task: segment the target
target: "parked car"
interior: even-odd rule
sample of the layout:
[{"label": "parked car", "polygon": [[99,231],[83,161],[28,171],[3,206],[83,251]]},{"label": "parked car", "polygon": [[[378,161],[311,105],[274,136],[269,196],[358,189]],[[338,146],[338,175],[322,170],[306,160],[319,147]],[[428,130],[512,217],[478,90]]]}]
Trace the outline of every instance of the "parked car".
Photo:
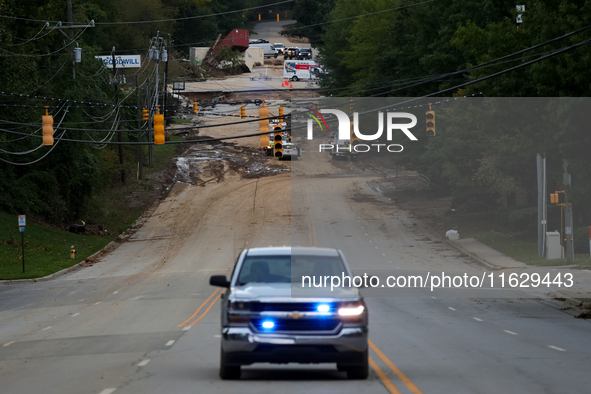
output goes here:
[{"label": "parked car", "polygon": [[305,287],[304,278],[315,277],[352,275],[342,251],[334,249],[303,247],[266,247],[243,250],[237,260],[231,276],[228,280],[225,275],[215,275],[210,278],[210,284],[227,288],[222,300],[220,375],[221,379],[239,379],[242,366],[260,362],[280,363],[336,363],[338,370],[346,372],[349,379],[366,379],[368,375],[368,316],[366,306],[356,287],[340,287],[334,290]]},{"label": "parked car", "polygon": [[264,52],[264,57],[274,57],[276,58],[278,56],[274,46],[269,43],[256,43],[252,44],[249,44],[249,47],[254,47],[263,48]]},{"label": "parked car", "polygon": [[282,55],[285,48],[283,44],[281,43],[274,43],[273,45],[278,55]]},{"label": "parked car", "polygon": [[300,48],[298,47],[289,47],[285,50],[284,51],[284,59],[297,59],[297,57],[299,54]]},{"label": "parked car", "polygon": [[311,48],[301,48],[299,54],[298,60],[312,60],[312,52]]}]

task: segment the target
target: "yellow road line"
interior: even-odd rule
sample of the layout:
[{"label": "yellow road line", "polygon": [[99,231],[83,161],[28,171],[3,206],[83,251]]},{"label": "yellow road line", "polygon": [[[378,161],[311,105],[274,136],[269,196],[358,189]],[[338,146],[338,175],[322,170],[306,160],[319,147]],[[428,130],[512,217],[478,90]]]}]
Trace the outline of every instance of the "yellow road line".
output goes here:
[{"label": "yellow road line", "polygon": [[369,363],[370,365],[375,371],[382,381],[382,382],[391,394],[401,394],[400,392],[393,383],[386,375],[370,356],[369,358]]},{"label": "yellow road line", "polygon": [[411,391],[416,394],[424,394],[414,385],[415,384],[401,372],[377,347],[371,340],[368,340],[368,343],[371,348],[390,369],[395,372],[402,381],[408,388]]},{"label": "yellow road line", "polygon": [[215,289],[215,291],[206,299],[190,317],[185,321],[177,326],[177,328],[183,327],[183,326],[194,318],[209,301],[220,289]]},{"label": "yellow road line", "polygon": [[192,327],[196,324],[208,314],[208,313],[222,295],[222,293],[219,293],[214,299],[208,307],[200,317],[196,319],[193,323],[189,324],[190,327]]}]

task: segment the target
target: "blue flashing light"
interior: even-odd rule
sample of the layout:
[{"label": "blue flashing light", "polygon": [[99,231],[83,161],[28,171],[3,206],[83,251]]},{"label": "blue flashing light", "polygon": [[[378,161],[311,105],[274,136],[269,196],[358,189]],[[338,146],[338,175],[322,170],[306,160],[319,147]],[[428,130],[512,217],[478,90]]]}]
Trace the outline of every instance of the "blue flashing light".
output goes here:
[{"label": "blue flashing light", "polygon": [[317,311],[322,313],[326,313],[330,311],[330,305],[326,304],[319,304],[317,307]]},{"label": "blue flashing light", "polygon": [[262,327],[265,329],[273,329],[275,325],[276,324],[272,321],[269,320],[262,322]]}]

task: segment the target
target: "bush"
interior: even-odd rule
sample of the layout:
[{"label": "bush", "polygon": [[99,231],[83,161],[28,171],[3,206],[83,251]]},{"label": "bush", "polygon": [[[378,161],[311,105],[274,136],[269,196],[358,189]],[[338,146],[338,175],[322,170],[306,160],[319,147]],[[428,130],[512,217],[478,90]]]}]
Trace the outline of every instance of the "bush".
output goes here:
[{"label": "bush", "polygon": [[509,227],[509,215],[515,211],[527,208],[526,206],[505,206],[498,208],[495,212],[495,219],[496,223],[506,227]]},{"label": "bush", "polygon": [[537,229],[537,223],[538,211],[537,207],[530,207],[513,211],[509,214],[508,219],[508,224],[510,229],[514,231],[525,231],[529,233],[536,233]]},{"label": "bush", "polygon": [[498,205],[496,201],[498,196],[497,194],[485,193],[478,189],[462,189],[456,191],[453,193],[452,206],[458,210],[466,213],[488,211],[493,209]]},{"label": "bush", "polygon": [[584,254],[589,255],[590,252],[589,247],[589,227],[579,227],[574,230],[574,250],[576,254]]}]

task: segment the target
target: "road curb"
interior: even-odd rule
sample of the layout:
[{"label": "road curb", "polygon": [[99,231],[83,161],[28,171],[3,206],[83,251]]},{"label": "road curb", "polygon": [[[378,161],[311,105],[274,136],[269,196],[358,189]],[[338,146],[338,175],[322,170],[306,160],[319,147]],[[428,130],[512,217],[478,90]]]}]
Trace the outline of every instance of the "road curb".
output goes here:
[{"label": "road curb", "polygon": [[445,242],[470,258],[485,266],[490,269],[495,270],[499,270],[504,268],[506,267],[501,267],[493,264],[483,259],[476,255],[465,250],[465,249],[449,240],[445,240]]}]

